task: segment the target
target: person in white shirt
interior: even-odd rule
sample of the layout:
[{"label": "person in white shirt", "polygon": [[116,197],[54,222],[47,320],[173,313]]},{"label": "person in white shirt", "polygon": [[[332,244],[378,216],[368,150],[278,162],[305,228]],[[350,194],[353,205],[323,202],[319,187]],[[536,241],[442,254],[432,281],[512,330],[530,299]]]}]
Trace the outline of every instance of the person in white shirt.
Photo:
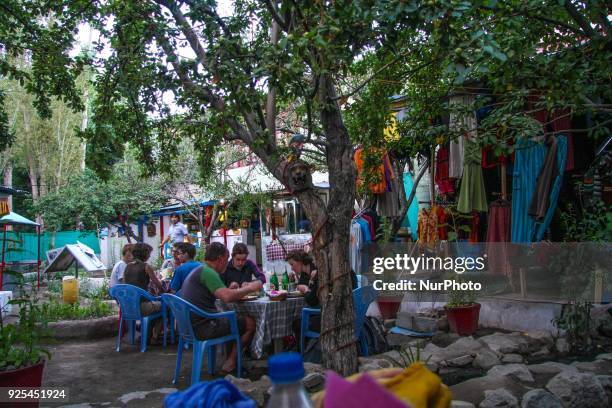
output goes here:
[{"label": "person in white shirt", "polygon": [[180,221],[178,214],[172,214],[170,218],[171,224],[168,235],[161,243],[159,247],[163,248],[164,244],[168,241],[173,244],[175,243],[184,242],[186,235],[188,238],[188,231],[186,226],[182,223]]},{"label": "person in white shirt", "polygon": [[115,264],[111,273],[109,287],[111,287],[117,284],[123,283],[123,277],[125,269],[128,263],[133,262],[132,249],[135,244],[126,244],[122,249],[122,259]]}]

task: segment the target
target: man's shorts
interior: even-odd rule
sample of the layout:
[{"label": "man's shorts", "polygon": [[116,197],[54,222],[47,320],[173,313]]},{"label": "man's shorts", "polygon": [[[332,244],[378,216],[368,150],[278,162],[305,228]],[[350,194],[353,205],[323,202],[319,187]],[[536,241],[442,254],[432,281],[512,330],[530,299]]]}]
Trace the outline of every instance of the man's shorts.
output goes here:
[{"label": "man's shorts", "polygon": [[[231,331],[229,319],[225,318],[221,318],[219,319],[208,319],[194,324],[194,333],[197,339],[202,340],[217,338],[229,335]],[[238,332],[242,335],[246,330],[246,321],[244,317],[237,317]]]}]

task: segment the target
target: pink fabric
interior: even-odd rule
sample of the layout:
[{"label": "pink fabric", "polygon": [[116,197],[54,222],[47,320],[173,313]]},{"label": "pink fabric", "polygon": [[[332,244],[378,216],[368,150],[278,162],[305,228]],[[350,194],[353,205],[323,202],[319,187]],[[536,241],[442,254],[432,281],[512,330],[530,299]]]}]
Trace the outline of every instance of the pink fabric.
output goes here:
[{"label": "pink fabric", "polygon": [[273,243],[266,246],[266,256],[268,261],[283,260],[286,258],[287,254],[293,251],[300,250],[304,250],[304,247],[309,244],[305,242],[298,244],[285,244],[286,253],[280,243]]},{"label": "pink fabric", "polygon": [[325,408],[344,408],[346,407],[359,408],[382,407],[387,408],[404,408],[411,406],[401,401],[383,387],[376,382],[373,378],[366,374],[362,375],[356,382],[352,383],[332,371],[327,371],[324,404]]}]

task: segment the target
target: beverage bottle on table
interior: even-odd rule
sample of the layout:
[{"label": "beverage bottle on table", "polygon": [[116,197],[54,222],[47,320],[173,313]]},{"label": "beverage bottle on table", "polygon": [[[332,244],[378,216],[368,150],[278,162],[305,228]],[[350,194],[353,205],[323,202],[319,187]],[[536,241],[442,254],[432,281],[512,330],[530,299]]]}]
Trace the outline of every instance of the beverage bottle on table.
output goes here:
[{"label": "beverage bottle on table", "polygon": [[272,272],[271,278],[270,279],[270,283],[274,286],[274,290],[280,290],[278,278],[275,272]]},{"label": "beverage bottle on table", "polygon": [[302,358],[300,354],[295,352],[289,352],[287,353],[279,353],[269,358],[268,365],[269,370],[268,374],[273,384],[271,396],[266,406],[269,408],[311,408],[313,405],[304,388],[301,381],[304,376],[304,367]]},{"label": "beverage bottle on table", "polygon": [[285,272],[282,277],[282,283],[283,289],[288,291],[289,289],[289,277],[287,272],[285,270]]}]

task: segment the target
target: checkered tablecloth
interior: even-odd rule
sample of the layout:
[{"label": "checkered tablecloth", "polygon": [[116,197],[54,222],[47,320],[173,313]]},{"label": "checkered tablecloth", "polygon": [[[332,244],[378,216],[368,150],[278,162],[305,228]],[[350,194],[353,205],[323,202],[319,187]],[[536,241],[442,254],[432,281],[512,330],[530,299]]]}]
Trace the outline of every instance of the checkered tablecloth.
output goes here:
[{"label": "checkered tablecloth", "polygon": [[303,250],[308,244],[308,242],[304,242],[300,243],[288,243],[284,244],[286,251],[286,253],[280,243],[273,243],[266,246],[266,257],[268,261],[284,260],[287,254],[293,251],[299,250]]},{"label": "checkered tablecloth", "polygon": [[221,310],[235,310],[238,315],[248,315],[252,317],[256,320],[256,330],[251,343],[251,352],[254,357],[260,359],[263,355],[263,349],[265,345],[271,343],[273,339],[281,338],[293,334],[292,329],[292,322],[301,316],[301,312],[304,306],[304,297],[290,298],[284,301],[270,301],[266,296],[257,300],[225,304],[221,301],[217,301],[217,307]]}]

